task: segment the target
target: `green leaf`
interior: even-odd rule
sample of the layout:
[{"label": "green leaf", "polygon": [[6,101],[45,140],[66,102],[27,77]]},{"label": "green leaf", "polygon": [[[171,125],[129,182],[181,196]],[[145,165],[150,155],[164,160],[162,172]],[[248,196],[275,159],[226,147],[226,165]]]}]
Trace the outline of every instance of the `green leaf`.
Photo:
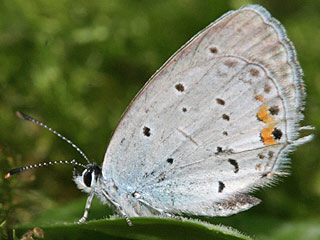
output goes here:
[{"label": "green leaf", "polygon": [[[197,239],[221,239],[225,240],[232,239],[239,239],[248,240],[252,238],[241,234],[237,231],[227,227],[197,222],[199,221],[187,220],[181,221],[181,220],[161,218],[140,218],[131,218],[133,226],[129,227],[123,218],[117,218],[91,221],[81,224],[73,223],[45,225],[39,226],[44,232],[45,239],[61,239],[61,235],[66,239],[83,239],[84,236],[90,237],[90,239],[169,239]],[[20,226],[15,229],[16,233],[19,237],[29,230],[34,228],[36,226],[31,225],[27,226]]]}]

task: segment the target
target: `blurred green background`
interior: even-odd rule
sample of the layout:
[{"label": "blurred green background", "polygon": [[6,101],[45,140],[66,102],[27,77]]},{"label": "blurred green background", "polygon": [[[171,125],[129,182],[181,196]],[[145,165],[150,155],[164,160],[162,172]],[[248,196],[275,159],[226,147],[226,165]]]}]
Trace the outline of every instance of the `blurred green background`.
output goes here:
[{"label": "blurred green background", "polygon": [[[250,3],[260,4],[267,8],[285,27],[298,52],[298,57],[304,71],[308,96],[303,124],[320,128],[320,1],[288,0],[284,1],[168,0],[155,1],[143,0],[74,1],[70,0],[46,1],[2,0],[0,11],[0,176],[12,168],[45,161],[81,159],[80,155],[70,146],[49,132],[31,123],[18,119],[15,114],[16,110],[22,111],[44,122],[73,141],[94,161],[101,165],[109,139],[122,113],[135,95],[153,73],[181,46],[195,34],[224,13]],[[320,239],[320,145],[319,130],[314,130],[315,136],[313,141],[300,147],[291,155],[292,163],[291,175],[273,187],[258,191],[254,194],[263,200],[262,204],[246,212],[227,218],[203,219],[216,224],[221,223],[262,239],[308,239]],[[86,196],[78,190],[72,180],[72,167],[59,165],[25,172],[9,179],[0,178],[0,224],[5,220],[9,227],[19,224],[77,220],[83,213]],[[90,219],[104,217],[111,212],[95,201]]]}]

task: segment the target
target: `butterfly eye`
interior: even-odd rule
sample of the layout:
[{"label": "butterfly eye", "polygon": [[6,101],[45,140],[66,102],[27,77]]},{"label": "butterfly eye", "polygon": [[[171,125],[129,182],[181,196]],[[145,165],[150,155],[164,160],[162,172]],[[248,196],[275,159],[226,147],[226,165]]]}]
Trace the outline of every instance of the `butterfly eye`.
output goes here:
[{"label": "butterfly eye", "polygon": [[83,174],[83,180],[84,182],[87,187],[91,187],[92,174],[93,172],[85,170]]}]

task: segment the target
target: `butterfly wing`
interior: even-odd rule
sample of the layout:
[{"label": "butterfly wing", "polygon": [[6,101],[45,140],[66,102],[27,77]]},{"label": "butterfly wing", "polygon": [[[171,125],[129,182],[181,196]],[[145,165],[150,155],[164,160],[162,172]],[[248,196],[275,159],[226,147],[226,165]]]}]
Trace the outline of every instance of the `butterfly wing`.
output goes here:
[{"label": "butterfly wing", "polygon": [[[152,206],[171,212],[186,212],[203,215],[227,215],[257,204],[259,201],[243,194],[257,187],[270,183],[274,176],[283,174],[286,161],[285,155],[293,145],[304,142],[309,139],[294,142],[298,135],[297,127],[302,115],[304,91],[301,70],[296,58],[296,53],[283,28],[263,7],[252,5],[226,14],[195,36],[171,57],[152,77],[131,103],[119,122],[106,153],[103,165],[103,175],[114,180],[115,184],[129,193],[138,192],[145,201]],[[243,206],[230,211],[220,211],[238,203]]]}]

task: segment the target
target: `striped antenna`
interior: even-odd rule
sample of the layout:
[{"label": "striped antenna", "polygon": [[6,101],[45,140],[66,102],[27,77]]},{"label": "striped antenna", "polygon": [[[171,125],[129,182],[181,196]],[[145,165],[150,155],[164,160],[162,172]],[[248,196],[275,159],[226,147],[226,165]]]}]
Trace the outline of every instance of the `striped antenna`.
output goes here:
[{"label": "striped antenna", "polygon": [[20,119],[30,121],[43,127],[47,129],[62,139],[68,143],[80,153],[85,160],[89,163],[91,163],[90,162],[87,157],[80,148],[76,146],[73,142],[62,135],[56,131],[49,127],[43,123],[21,112],[17,111],[16,113],[17,115]]},{"label": "striped antenna", "polygon": [[27,166],[13,169],[8,172],[5,176],[5,178],[8,178],[17,173],[19,173],[23,171],[35,168],[41,167],[58,164],[71,164],[75,166],[80,166],[86,168],[87,168],[86,166],[82,164],[77,162],[73,159],[72,161],[58,161],[39,163],[32,165]]}]

